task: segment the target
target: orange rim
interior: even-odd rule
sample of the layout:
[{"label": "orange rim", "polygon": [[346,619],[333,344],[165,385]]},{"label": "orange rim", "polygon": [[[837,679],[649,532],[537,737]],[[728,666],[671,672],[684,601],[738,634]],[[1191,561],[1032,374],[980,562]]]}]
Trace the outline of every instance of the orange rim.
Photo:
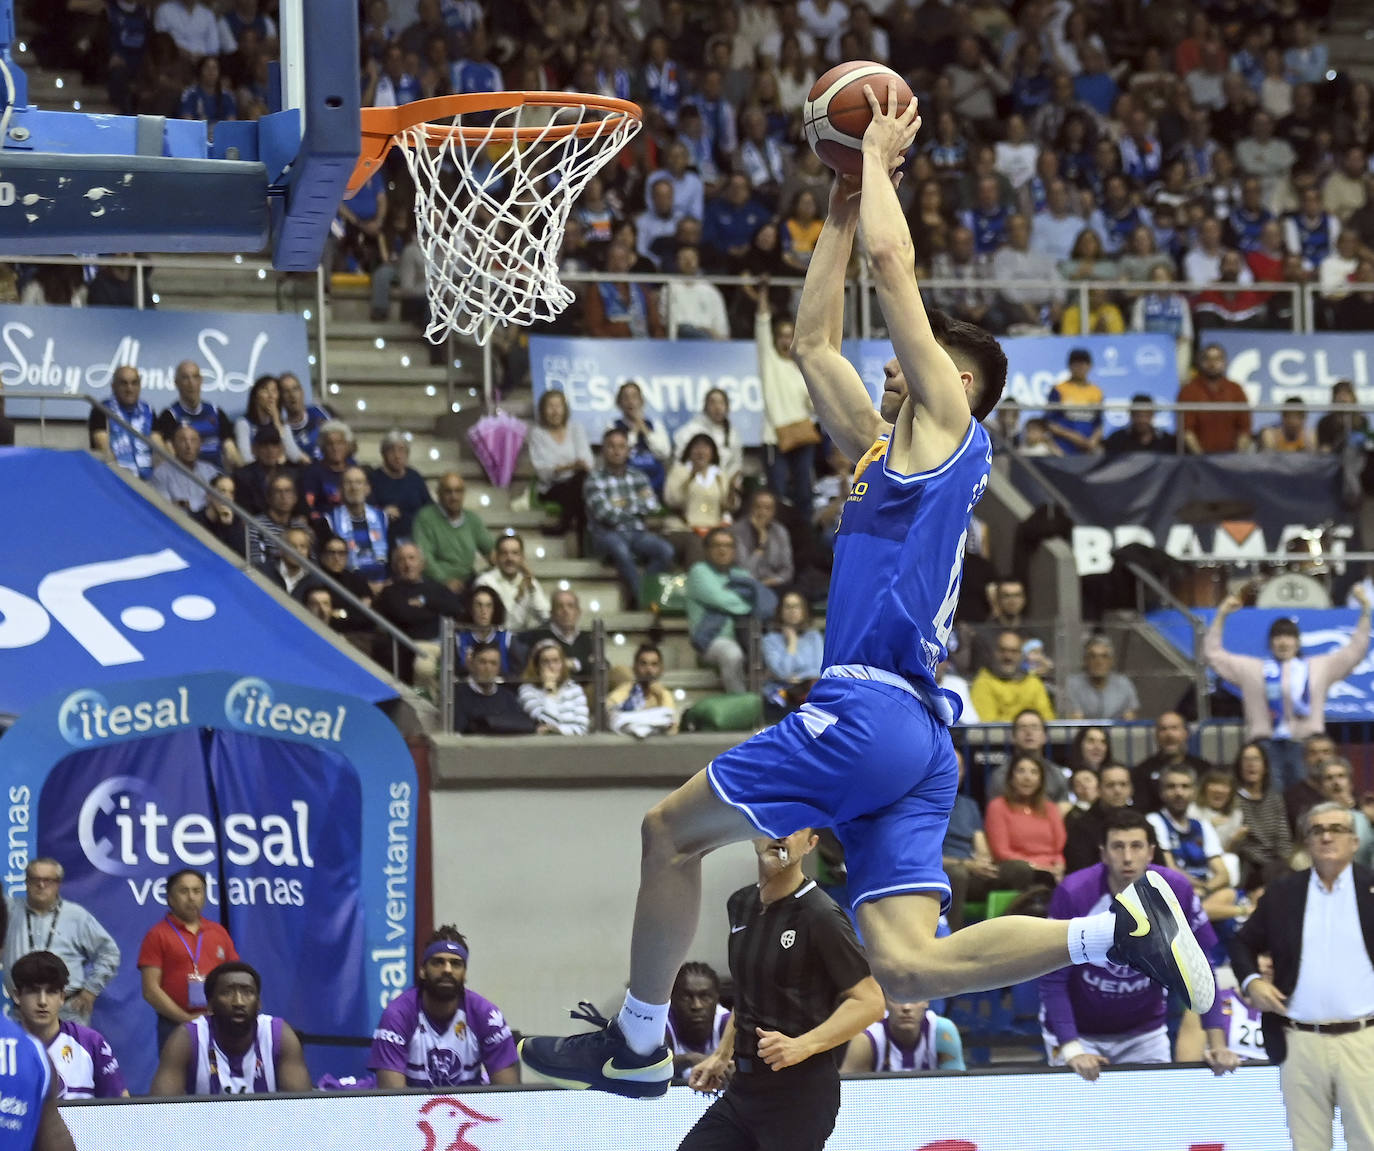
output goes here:
[{"label": "orange rim", "polygon": [[607,131],[606,120],[543,127],[509,128],[465,127],[430,122],[450,117],[527,106],[566,108],[572,107],[591,108],[610,113],[610,119],[641,121],[641,108],[632,102],[594,94],[534,91],[462,94],[435,97],[395,107],[361,109],[361,143],[359,157],[346,190],[347,197],[355,193],[379,169],[400,135],[422,124],[426,141],[436,146],[456,135],[466,143],[520,143],[542,137],[547,140],[591,137]]}]

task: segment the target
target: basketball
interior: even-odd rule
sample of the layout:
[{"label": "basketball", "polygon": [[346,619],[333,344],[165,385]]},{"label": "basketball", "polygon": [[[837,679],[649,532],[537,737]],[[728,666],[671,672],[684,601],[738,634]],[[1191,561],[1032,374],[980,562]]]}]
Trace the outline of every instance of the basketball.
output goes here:
[{"label": "basketball", "polygon": [[899,111],[906,108],[913,96],[909,86],[897,72],[882,64],[869,61],[856,61],[838,65],[821,76],[812,87],[803,108],[803,123],[806,140],[821,161],[837,172],[854,175],[862,170],[862,138],[872,118],[871,109],[863,90],[866,85],[871,87],[880,104],[886,105],[889,81],[895,81]]}]

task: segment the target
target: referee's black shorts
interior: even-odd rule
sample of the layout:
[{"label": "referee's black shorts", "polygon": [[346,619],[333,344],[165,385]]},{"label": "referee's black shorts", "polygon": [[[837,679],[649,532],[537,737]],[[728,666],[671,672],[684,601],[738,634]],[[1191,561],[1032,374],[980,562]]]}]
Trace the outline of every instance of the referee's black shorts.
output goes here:
[{"label": "referee's black shorts", "polygon": [[737,1069],[726,1092],[713,1103],[680,1144],[679,1151],[820,1151],[834,1128],[840,1104],[840,1085],[838,1071],[830,1054],[814,1057],[798,1066],[775,1072],[760,1060],[737,1059]]}]

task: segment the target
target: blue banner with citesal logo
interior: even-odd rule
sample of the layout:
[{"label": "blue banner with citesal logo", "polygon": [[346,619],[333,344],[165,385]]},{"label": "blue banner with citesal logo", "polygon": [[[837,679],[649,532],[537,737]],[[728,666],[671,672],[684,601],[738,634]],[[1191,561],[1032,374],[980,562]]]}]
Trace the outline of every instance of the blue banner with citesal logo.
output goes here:
[{"label": "blue banner with citesal logo", "polygon": [[235,313],[189,312],[99,307],[81,309],[47,306],[0,305],[0,388],[42,390],[54,400],[9,399],[6,410],[9,417],[86,420],[90,410],[85,402],[60,402],[62,397],[83,396],[108,399],[113,372],[124,364],[138,368],[142,385],[141,398],[157,412],[177,399],[174,381],[176,364],[189,358],[201,366],[203,399],[224,409],[232,418],[243,413],[252,383],[260,376],[294,372],[310,398],[310,363],[305,321],[299,313]]},{"label": "blue banner with citesal logo", "polygon": [[[23,869],[32,858],[53,856],[66,871],[61,895],[91,911],[121,947],[120,973],[98,998],[93,1023],[109,1039],[135,1093],[146,1088],[156,1064],[156,1018],[140,994],[139,951],[146,932],[166,914],[165,880],[187,866],[207,875],[207,916],[225,925],[240,956],[262,974],[262,1007],[310,1035],[368,1036],[382,1008],[410,983],[413,966],[417,778],[413,758],[393,723],[364,699],[254,676],[214,673],[107,684],[59,693],[28,709],[0,741],[0,767],[8,809],[7,894],[23,899]],[[311,1054],[312,1072],[361,1072],[365,1052],[334,1048]],[[204,974],[222,957],[206,955],[200,963]]]},{"label": "blue banner with citesal logo", "polygon": [[[749,341],[601,339],[536,336],[530,338],[531,376],[536,397],[552,389],[566,394],[572,419],[582,425],[591,443],[598,444],[605,428],[619,416],[614,401],[621,383],[634,380],[643,391],[647,416],[672,434],[702,409],[707,392],[718,387],[729,397],[731,425],[746,446],[762,443],[764,413],[755,343]],[[1050,389],[1068,377],[1067,356],[1072,348],[1087,347],[1095,360],[1090,378],[1103,388],[1109,430],[1126,424],[1130,396],[1143,391],[1166,403],[1175,399],[1179,386],[1174,341],[1156,333],[1115,336],[1055,337],[1009,337],[999,340],[1009,360],[1006,395],[1015,398],[1028,415],[1038,414],[1048,400]],[[882,390],[885,364],[893,357],[891,343],[884,340],[845,340],[841,351],[855,367],[876,407]],[[1161,412],[1155,423],[1172,428],[1172,416]]]}]

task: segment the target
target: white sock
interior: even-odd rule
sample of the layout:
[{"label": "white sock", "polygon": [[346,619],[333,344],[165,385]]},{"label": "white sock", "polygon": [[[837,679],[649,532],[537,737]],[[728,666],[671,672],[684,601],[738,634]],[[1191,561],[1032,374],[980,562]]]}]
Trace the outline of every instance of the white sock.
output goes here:
[{"label": "white sock", "polygon": [[627,992],[625,1002],[617,1017],[617,1023],[629,1047],[639,1055],[648,1055],[664,1044],[669,1004],[649,1004],[638,1000]]},{"label": "white sock", "polygon": [[1107,953],[1114,944],[1116,918],[1113,912],[1107,911],[1096,915],[1072,918],[1068,922],[1068,948],[1071,961],[1074,965],[1093,964],[1101,965],[1107,961]]}]

